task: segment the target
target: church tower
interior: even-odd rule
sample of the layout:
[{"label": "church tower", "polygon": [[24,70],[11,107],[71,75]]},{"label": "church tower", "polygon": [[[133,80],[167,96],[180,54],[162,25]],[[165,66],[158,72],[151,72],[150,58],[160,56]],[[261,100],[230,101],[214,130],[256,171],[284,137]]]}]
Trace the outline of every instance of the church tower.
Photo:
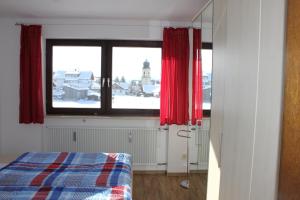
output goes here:
[{"label": "church tower", "polygon": [[142,84],[144,85],[151,84],[151,76],[150,74],[151,70],[149,61],[146,59],[143,64],[142,75]]}]

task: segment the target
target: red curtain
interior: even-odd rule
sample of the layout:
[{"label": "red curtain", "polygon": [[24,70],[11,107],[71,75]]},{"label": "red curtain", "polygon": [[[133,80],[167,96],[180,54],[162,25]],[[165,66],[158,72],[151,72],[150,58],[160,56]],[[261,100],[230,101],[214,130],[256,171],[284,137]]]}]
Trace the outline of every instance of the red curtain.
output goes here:
[{"label": "red curtain", "polygon": [[189,45],[188,28],[180,28],[176,29],[172,28],[165,28],[163,34],[162,64],[161,92],[160,109],[160,125],[171,124],[175,124],[180,125],[187,124],[189,119],[188,108],[188,80],[189,58]]},{"label": "red curtain", "polygon": [[44,121],[43,101],[42,86],[42,72],[41,49],[41,31],[42,29],[40,25],[32,25],[28,26],[22,25],[21,28],[21,37],[20,60],[20,96],[19,119],[19,123],[43,123]]},{"label": "red curtain", "polygon": [[201,51],[201,30],[199,29],[193,29],[193,78],[192,105],[192,125],[200,125],[202,120],[203,114],[202,103],[203,105],[202,88],[202,72]]}]

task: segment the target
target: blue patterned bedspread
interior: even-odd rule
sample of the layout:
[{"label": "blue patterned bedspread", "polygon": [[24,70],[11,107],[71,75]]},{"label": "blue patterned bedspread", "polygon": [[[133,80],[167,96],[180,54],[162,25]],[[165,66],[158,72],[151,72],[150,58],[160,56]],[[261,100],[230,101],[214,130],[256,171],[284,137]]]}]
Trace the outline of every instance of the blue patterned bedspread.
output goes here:
[{"label": "blue patterned bedspread", "polygon": [[98,153],[58,152],[44,153],[30,152],[22,155],[15,161],[0,170],[0,199],[100,199],[126,200],[131,199],[131,156],[123,153]]},{"label": "blue patterned bedspread", "polygon": [[23,186],[0,186],[0,200],[25,200],[29,199],[38,200],[132,200],[130,188],[126,186],[110,187],[111,188],[103,187],[98,187],[90,188],[92,187],[83,188],[61,187],[45,187]]}]

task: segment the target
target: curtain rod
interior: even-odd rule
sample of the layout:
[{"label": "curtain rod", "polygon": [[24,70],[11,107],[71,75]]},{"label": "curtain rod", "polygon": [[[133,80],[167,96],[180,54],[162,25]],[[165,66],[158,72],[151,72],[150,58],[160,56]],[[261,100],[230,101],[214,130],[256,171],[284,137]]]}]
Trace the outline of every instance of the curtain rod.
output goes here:
[{"label": "curtain rod", "polygon": [[[15,26],[28,25],[37,25],[37,24],[23,23],[17,23],[19,22],[15,23]],[[39,23],[39,25],[40,25],[40,24]],[[42,25],[42,24],[41,23],[41,25]]]},{"label": "curtain rod", "polygon": [[[92,26],[100,25],[115,26],[128,26],[145,27],[153,27],[170,28],[189,28],[187,29],[195,28],[199,28],[201,27],[191,26],[171,26],[155,25],[128,25],[122,24],[124,25],[120,24],[116,25],[112,24],[83,24],[85,23],[81,24],[49,24],[46,23],[42,24],[38,24],[41,25],[51,25],[49,26],[53,25],[58,26],[62,25],[60,26],[67,25],[73,25]],[[21,23],[17,22],[16,21],[15,26],[28,25],[32,25],[34,24],[26,23]]]}]

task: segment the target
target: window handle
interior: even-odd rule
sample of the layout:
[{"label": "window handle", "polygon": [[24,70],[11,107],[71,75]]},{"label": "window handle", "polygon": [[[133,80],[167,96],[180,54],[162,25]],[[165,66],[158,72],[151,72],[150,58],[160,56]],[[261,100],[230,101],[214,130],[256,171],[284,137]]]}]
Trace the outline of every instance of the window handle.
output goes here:
[{"label": "window handle", "polygon": [[104,88],[105,84],[105,78],[102,78],[102,86],[101,84],[102,88]]},{"label": "window handle", "polygon": [[107,78],[108,87],[110,88],[110,78]]}]

